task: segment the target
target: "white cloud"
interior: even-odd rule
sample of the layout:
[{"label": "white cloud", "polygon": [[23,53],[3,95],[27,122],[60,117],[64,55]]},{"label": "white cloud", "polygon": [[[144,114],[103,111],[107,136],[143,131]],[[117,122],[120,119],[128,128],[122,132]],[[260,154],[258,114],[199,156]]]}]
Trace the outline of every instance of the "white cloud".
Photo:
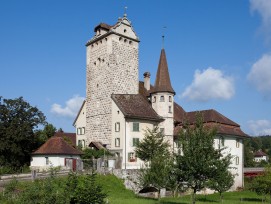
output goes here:
[{"label": "white cloud", "polygon": [[63,106],[55,103],[51,106],[51,112],[57,115],[58,116],[65,117],[69,117],[71,118],[76,116],[81,106],[83,101],[84,101],[84,98],[77,95],[75,95],[70,99],[65,102],[66,106],[64,108]]},{"label": "white cloud", "polygon": [[267,135],[271,135],[271,121],[267,120],[255,120],[257,121],[252,120],[250,121],[248,121],[249,128],[251,132],[252,135],[254,136]]},{"label": "white cloud", "polygon": [[211,67],[207,69],[202,71],[198,70],[195,71],[194,78],[192,84],[188,86],[182,94],[181,97],[189,100],[200,101],[207,101],[213,99],[229,99],[234,95],[235,91],[233,82],[233,78],[228,76],[225,76],[221,70],[215,69]]},{"label": "white cloud", "polygon": [[265,96],[271,96],[271,54],[265,54],[256,62],[253,65],[251,69],[249,75],[248,73],[247,79],[256,87],[258,91],[262,92]]},{"label": "white cloud", "polygon": [[252,13],[253,12],[258,12],[262,18],[262,26],[263,30],[266,34],[267,39],[268,41],[271,40],[270,34],[271,32],[271,1],[269,0],[250,0],[250,5]]}]

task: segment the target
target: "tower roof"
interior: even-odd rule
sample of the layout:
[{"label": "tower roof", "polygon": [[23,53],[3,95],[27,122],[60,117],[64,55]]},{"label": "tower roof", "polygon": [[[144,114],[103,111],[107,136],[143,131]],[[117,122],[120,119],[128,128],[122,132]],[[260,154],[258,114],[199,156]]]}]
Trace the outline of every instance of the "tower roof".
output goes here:
[{"label": "tower roof", "polygon": [[161,51],[159,63],[157,72],[156,77],[156,79],[153,91],[151,92],[153,93],[162,92],[166,92],[173,93],[175,96],[175,92],[173,89],[171,85],[169,73],[168,68],[165,51],[164,48]]}]

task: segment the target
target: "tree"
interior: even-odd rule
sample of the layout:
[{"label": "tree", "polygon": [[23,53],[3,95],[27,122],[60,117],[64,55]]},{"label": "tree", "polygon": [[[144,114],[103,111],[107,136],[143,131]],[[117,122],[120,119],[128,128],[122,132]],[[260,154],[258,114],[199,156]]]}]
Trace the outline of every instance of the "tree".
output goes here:
[{"label": "tree", "polygon": [[254,167],[255,165],[253,152],[253,148],[251,146],[251,138],[247,138],[249,139],[244,139],[244,167]]},{"label": "tree", "polygon": [[202,115],[197,114],[196,121],[194,125],[185,124],[183,129],[180,134],[179,139],[179,145],[180,149],[176,155],[176,167],[178,170],[178,180],[183,183],[184,181],[187,186],[193,190],[192,195],[193,203],[195,203],[196,192],[201,190],[206,187],[207,182],[215,175],[217,162],[220,158],[222,156],[220,150],[216,150],[213,145],[214,138],[216,134],[216,128],[209,128],[203,124],[203,119]]},{"label": "tree", "polygon": [[30,154],[36,147],[37,149],[38,139],[35,135],[34,131],[40,125],[45,125],[45,117],[43,113],[39,111],[37,107],[33,107],[21,97],[14,99],[4,99],[0,96],[0,166],[9,166],[14,168],[18,168],[30,162]]},{"label": "tree", "polygon": [[144,161],[145,163],[140,172],[139,178],[140,182],[143,187],[155,187],[158,191],[158,198],[160,201],[160,192],[162,188],[166,188],[169,183],[170,174],[172,173],[173,161],[170,154],[169,149],[169,144],[164,140],[164,136],[162,132],[158,131],[158,127],[153,128],[152,130],[148,129],[146,131],[143,140],[138,143],[135,150],[137,157]]},{"label": "tree", "polygon": [[56,128],[51,124],[50,123],[46,123],[46,125],[45,125],[43,130],[40,130],[36,131],[36,134],[40,141],[40,145],[47,141],[47,140],[53,136],[54,136],[55,132],[56,132]]},{"label": "tree", "polygon": [[216,165],[215,173],[212,178],[208,181],[208,187],[216,191],[220,194],[220,200],[222,200],[222,193],[225,192],[231,188],[231,187],[234,183],[234,176],[229,170],[231,163],[232,156],[229,154],[217,161],[215,167]]},{"label": "tree", "polygon": [[141,141],[137,144],[135,152],[138,158],[145,162],[151,161],[155,155],[159,154],[161,156],[168,156],[169,154],[169,145],[168,143],[164,141],[164,137],[163,133],[158,130],[158,127],[156,127],[152,129],[152,130],[148,128],[147,129],[145,132],[143,140]]},{"label": "tree", "polygon": [[264,174],[255,178],[254,179],[251,186],[250,190],[254,191],[259,195],[268,195],[269,193],[270,199],[270,204],[271,202],[271,167],[270,165],[265,168]]}]

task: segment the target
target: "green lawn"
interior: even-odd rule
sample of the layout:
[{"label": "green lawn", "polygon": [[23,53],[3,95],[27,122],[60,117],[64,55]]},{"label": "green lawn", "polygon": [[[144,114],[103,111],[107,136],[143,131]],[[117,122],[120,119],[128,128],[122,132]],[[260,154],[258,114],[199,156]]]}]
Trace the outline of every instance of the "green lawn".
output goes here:
[{"label": "green lawn", "polygon": [[[159,202],[154,199],[141,198],[136,196],[132,191],[126,189],[121,181],[114,176],[110,175],[105,176],[97,176],[97,182],[102,185],[104,189],[108,194],[108,200],[110,204],[154,204]],[[258,194],[248,191],[244,191],[240,192],[229,192],[224,194],[224,204],[238,204],[242,203],[255,204],[262,204],[262,197],[257,195]],[[176,203],[183,204],[187,204],[191,203],[191,198],[188,194],[188,196],[184,196],[177,198],[163,198],[160,203],[165,204],[172,204]],[[199,204],[206,203],[219,203],[219,194],[212,194],[207,196],[201,195],[197,195],[197,202],[195,202]],[[268,203],[269,199],[268,201],[265,203]]]}]

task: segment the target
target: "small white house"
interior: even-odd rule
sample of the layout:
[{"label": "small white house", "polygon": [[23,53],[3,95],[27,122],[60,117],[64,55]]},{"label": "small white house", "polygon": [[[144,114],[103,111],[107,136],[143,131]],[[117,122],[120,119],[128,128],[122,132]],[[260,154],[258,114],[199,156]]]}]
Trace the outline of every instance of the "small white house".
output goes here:
[{"label": "small white house", "polygon": [[63,137],[57,137],[55,136],[51,138],[39,148],[39,149],[32,153],[31,160],[30,168],[33,170],[44,171],[42,170],[47,170],[51,167],[60,167],[63,169],[69,169],[76,170],[77,168],[78,162],[76,162],[80,159],[80,155],[82,155],[82,152],[78,150],[74,147],[66,142]]},{"label": "small white house", "polygon": [[268,162],[268,158],[269,159],[267,154],[262,151],[263,150],[258,150],[258,151],[254,153],[254,161],[257,162],[265,161]]}]

